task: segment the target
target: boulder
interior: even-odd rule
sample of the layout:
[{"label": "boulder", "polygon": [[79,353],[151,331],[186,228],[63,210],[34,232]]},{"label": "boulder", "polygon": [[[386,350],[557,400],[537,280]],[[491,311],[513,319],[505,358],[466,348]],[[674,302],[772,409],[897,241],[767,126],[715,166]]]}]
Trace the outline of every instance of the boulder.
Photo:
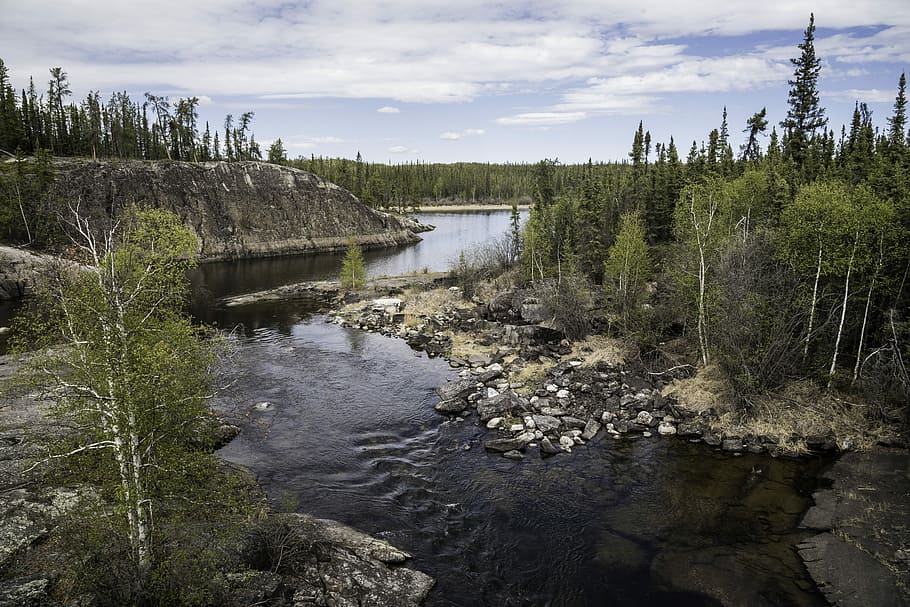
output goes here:
[{"label": "boulder", "polygon": [[435,406],[435,410],[441,413],[452,414],[457,414],[462,412],[470,406],[465,398],[453,398],[453,399],[441,401]]},{"label": "boulder", "polygon": [[533,415],[532,418],[537,429],[545,433],[551,431],[557,430],[561,423],[559,419],[555,417],[547,415]]},{"label": "boulder", "polygon": [[436,392],[442,401],[447,401],[466,397],[476,389],[476,381],[472,379],[462,379],[445,384],[436,388]]},{"label": "boulder", "polygon": [[677,427],[673,424],[669,422],[663,421],[658,425],[658,433],[662,436],[668,436],[677,434]]},{"label": "boulder", "polygon": [[594,438],[601,428],[601,424],[592,418],[586,423],[581,436],[582,440],[588,441]]},{"label": "boulder", "polygon": [[547,437],[543,437],[540,442],[540,449],[542,456],[550,455],[554,455],[563,452],[561,448],[553,444],[551,440]]},{"label": "boulder", "polygon": [[481,421],[485,422],[495,417],[502,416],[510,413],[514,410],[523,410],[524,406],[518,396],[509,391],[501,394],[491,399],[484,399],[477,402],[477,410]]}]

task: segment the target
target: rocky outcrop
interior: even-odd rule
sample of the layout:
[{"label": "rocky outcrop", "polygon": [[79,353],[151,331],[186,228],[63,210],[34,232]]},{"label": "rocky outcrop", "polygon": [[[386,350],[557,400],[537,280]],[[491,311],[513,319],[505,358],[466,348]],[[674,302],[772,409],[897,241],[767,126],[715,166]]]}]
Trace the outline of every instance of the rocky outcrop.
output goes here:
[{"label": "rocky outcrop", "polygon": [[50,270],[62,268],[67,271],[81,267],[77,264],[60,258],[42,254],[20,248],[0,245],[0,300],[11,299],[17,299],[32,294],[39,276],[46,275]]},{"label": "rocky outcrop", "polygon": [[343,248],[350,239],[364,247],[385,247],[413,243],[421,240],[414,232],[422,225],[370,209],[348,191],[315,175],[297,169],[261,162],[217,162],[199,163],[152,161],[93,161],[59,160],[55,163],[55,183],[49,199],[78,202],[81,212],[103,220],[125,205],[136,203],[173,211],[198,236],[200,259],[207,261],[331,251]]},{"label": "rocky outcrop", "polygon": [[800,526],[821,532],[798,545],[798,551],[809,572],[830,604],[839,607],[850,607],[864,605],[910,605],[910,530],[906,524],[910,517],[910,455],[905,451],[873,451],[844,454],[824,475],[833,484],[813,494],[815,504],[806,514]]}]

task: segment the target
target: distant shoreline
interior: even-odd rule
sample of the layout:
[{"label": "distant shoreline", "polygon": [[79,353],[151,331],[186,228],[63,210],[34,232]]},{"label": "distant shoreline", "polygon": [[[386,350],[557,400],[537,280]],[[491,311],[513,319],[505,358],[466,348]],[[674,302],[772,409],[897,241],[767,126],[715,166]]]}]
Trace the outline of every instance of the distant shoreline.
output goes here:
[{"label": "distant shoreline", "polygon": [[[499,204],[473,204],[463,203],[461,204],[420,206],[418,212],[423,213],[458,212],[472,212],[495,211],[507,211],[511,209],[512,205],[507,203]],[[529,210],[532,205],[524,204],[520,204],[516,206],[520,210]]]}]

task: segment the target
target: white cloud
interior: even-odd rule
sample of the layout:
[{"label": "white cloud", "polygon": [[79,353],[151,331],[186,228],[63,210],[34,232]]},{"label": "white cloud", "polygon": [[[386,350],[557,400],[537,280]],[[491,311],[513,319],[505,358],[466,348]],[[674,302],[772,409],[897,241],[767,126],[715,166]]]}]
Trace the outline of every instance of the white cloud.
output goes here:
[{"label": "white cloud", "polygon": [[[75,86],[108,91],[125,88],[212,96],[251,95],[273,100],[321,97],[372,98],[422,102],[468,101],[485,94],[495,94],[527,86],[636,74],[670,66],[686,54],[686,44],[666,41],[667,37],[737,35],[764,30],[786,30],[794,33],[794,45],[786,49],[789,58],[816,0],[768,0],[760,10],[745,10],[741,4],[724,0],[704,0],[696,4],[664,0],[643,5],[625,0],[576,0],[555,4],[541,0],[490,2],[483,0],[385,0],[374,4],[317,0],[299,4],[276,0],[161,0],[137,21],[134,2],[105,3],[32,0],[7,7],[3,20],[4,58],[18,84],[26,84],[28,74],[40,78],[51,65],[63,65]],[[845,61],[876,61],[908,58],[910,16],[905,0],[879,0],[871,5],[850,0],[829,0],[818,20],[819,28],[894,25],[870,36],[854,32],[817,40],[820,54],[829,48]]]},{"label": "white cloud", "polygon": [[333,136],[305,136],[299,135],[290,138],[285,142],[283,141],[288,148],[306,148],[304,149],[314,148],[321,145],[344,143],[347,142],[344,139]]},{"label": "white cloud", "polygon": [[450,131],[444,132],[439,135],[440,139],[453,141],[461,139],[465,137],[480,136],[486,134],[484,129],[469,128],[471,129],[466,129],[460,132],[454,132]]},{"label": "white cloud", "polygon": [[587,117],[586,112],[530,112],[526,113],[522,113],[511,116],[497,118],[496,122],[503,125],[514,126],[514,125],[527,126],[549,126],[569,123],[578,121]]},{"label": "white cloud", "polygon": [[384,106],[375,110],[379,113],[388,114],[400,114],[400,109],[396,107],[388,106]]},{"label": "white cloud", "polygon": [[896,90],[866,89],[848,89],[846,90],[822,91],[822,95],[828,97],[850,102],[857,101],[861,103],[885,103],[894,102],[896,97]]},{"label": "white cloud", "polygon": [[388,152],[395,154],[418,154],[419,150],[405,146],[401,145],[396,145],[388,148]]}]

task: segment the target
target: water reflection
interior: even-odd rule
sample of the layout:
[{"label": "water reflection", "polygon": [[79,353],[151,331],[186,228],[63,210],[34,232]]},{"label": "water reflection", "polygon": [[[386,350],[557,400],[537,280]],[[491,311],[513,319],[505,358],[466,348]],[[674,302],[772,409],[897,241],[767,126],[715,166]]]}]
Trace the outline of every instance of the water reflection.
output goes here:
[{"label": "water reflection", "polygon": [[317,315],[295,326],[290,336],[263,329],[245,343],[239,367],[243,378],[234,396],[244,405],[266,399],[275,401],[267,435],[245,432],[223,452],[226,457],[252,467],[273,496],[292,495],[301,510],[336,519],[387,538],[414,555],[414,565],[439,579],[430,606],[514,605],[718,605],[821,605],[791,547],[802,536],[795,529],[800,512],[806,507],[819,463],[752,456],[733,457],[676,439],[596,439],[570,456],[542,460],[532,451],[519,463],[483,451],[487,430],[470,422],[450,422],[435,414],[433,387],[454,375],[443,361],[416,356],[403,342],[330,325]]}]

